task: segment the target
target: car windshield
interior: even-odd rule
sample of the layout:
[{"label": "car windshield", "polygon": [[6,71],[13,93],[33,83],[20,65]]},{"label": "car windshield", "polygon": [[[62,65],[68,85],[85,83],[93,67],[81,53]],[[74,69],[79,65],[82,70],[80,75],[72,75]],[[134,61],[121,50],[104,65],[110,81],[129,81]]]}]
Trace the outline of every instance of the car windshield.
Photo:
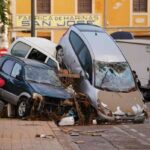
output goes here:
[{"label": "car windshield", "polygon": [[120,62],[110,63],[100,62],[96,61],[95,68],[95,86],[103,90],[118,91],[127,92],[131,90],[135,90],[136,88],[134,79],[128,64],[125,62]]},{"label": "car windshield", "polygon": [[26,65],[25,70],[25,79],[30,81],[39,83],[50,84],[54,86],[61,86],[61,83],[59,79],[54,71],[55,70],[52,70],[47,68],[37,67],[29,65]]}]

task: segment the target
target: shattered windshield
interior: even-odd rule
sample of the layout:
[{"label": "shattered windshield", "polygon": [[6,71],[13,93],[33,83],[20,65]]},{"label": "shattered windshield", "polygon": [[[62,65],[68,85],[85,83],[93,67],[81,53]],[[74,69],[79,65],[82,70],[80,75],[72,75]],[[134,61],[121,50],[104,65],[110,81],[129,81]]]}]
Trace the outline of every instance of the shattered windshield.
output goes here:
[{"label": "shattered windshield", "polygon": [[45,68],[32,66],[28,65],[26,65],[25,70],[25,79],[33,82],[42,83],[49,84],[55,86],[61,86],[61,83],[59,79],[54,71],[54,70],[49,69]]},{"label": "shattered windshield", "polygon": [[130,90],[134,90],[135,88],[135,83],[130,69],[128,64],[125,62],[120,62],[110,63],[100,62],[96,61],[95,68],[95,86],[102,89],[106,90],[115,91],[126,91],[126,92]]}]

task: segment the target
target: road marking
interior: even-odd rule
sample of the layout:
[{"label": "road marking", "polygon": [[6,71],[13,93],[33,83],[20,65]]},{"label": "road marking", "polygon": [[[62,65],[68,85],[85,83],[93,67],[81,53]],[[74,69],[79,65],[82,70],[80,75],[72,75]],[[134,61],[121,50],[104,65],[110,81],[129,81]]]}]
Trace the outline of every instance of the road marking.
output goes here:
[{"label": "road marking", "polygon": [[138,131],[132,128],[130,130],[133,132],[137,133]]},{"label": "road marking", "polygon": [[146,135],[142,133],[138,133],[140,136],[145,137],[146,137]]},{"label": "road marking", "polygon": [[[119,131],[127,135],[127,136],[129,136],[130,138],[135,138],[137,141],[139,141],[141,144],[143,144],[143,145],[150,145],[150,143],[148,143],[148,141],[145,141],[145,140],[136,137],[137,137],[128,133],[127,131],[124,131],[123,129],[119,128],[119,127],[113,126],[114,129],[116,129],[117,131]],[[138,133],[141,137],[146,137],[147,136],[141,133]],[[128,126],[127,126],[128,129]],[[132,130],[130,129],[130,130]],[[135,132],[133,131],[133,132]],[[134,129],[133,129],[134,130]],[[135,130],[136,131],[136,130]],[[129,131],[130,132],[130,131]],[[137,131],[138,132],[138,131]]]},{"label": "road marking", "polygon": [[127,125],[122,125],[126,128],[129,128],[129,126]]},{"label": "road marking", "polygon": [[132,138],[136,138],[134,136],[125,131],[118,127],[114,126],[113,127],[113,128],[127,135]]}]

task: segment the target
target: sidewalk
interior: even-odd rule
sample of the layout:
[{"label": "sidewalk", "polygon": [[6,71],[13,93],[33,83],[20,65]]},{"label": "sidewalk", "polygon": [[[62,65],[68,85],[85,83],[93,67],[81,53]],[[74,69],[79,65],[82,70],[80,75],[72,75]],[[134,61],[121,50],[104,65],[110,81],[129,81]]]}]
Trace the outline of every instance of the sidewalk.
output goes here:
[{"label": "sidewalk", "polygon": [[[69,137],[60,131],[60,130],[53,122],[49,121],[28,121],[13,119],[1,119],[0,117],[0,150],[71,150],[78,149],[71,141]],[[46,138],[38,137],[41,135],[46,135]]]}]

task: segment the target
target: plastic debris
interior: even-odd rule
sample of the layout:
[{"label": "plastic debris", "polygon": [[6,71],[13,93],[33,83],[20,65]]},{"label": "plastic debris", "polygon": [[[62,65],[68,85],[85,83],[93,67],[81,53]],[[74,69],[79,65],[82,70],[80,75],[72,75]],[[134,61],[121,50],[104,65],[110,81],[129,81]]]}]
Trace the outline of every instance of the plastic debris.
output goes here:
[{"label": "plastic debris", "polygon": [[65,117],[60,120],[59,125],[60,126],[70,125],[74,125],[75,123],[74,117],[72,116],[67,116],[69,117]]},{"label": "plastic debris", "polygon": [[35,137],[40,138],[51,138],[49,137],[54,138],[54,136],[53,135],[41,134],[36,134]]},{"label": "plastic debris", "polygon": [[93,121],[92,119],[92,124],[95,125],[97,124],[97,120],[95,118]]},{"label": "plastic debris", "polygon": [[86,142],[85,141],[77,140],[79,141],[74,141],[74,143],[78,144],[82,144]]},{"label": "plastic debris", "polygon": [[69,136],[79,136],[79,133],[73,132],[69,134],[71,135]]}]

